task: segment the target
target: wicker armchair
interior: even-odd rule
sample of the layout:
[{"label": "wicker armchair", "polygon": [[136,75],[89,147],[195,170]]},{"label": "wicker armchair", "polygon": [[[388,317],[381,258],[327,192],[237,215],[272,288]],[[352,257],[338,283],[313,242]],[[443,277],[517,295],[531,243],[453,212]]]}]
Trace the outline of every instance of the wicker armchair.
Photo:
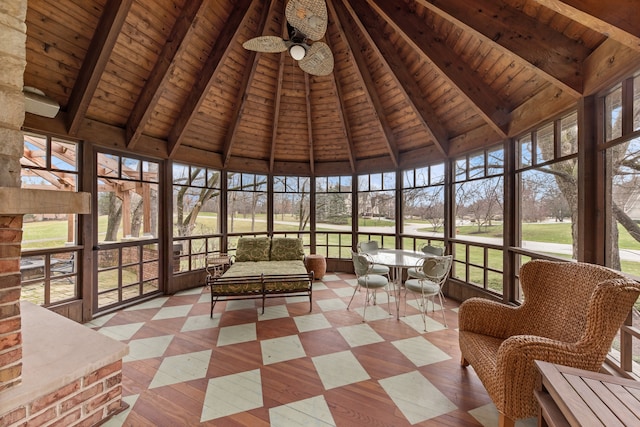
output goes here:
[{"label": "wicker armchair", "polygon": [[640,284],[615,271],[592,264],[536,260],[521,266],[520,283],[525,297],[522,305],[518,307],[509,306],[485,299],[473,298],[464,302],[459,309],[459,340],[463,366],[472,365],[500,413],[500,426],[514,426],[515,420],[537,415],[538,405],[533,393],[538,374],[533,360],[541,360],[592,371],[600,369],[616,334],[640,293]]}]

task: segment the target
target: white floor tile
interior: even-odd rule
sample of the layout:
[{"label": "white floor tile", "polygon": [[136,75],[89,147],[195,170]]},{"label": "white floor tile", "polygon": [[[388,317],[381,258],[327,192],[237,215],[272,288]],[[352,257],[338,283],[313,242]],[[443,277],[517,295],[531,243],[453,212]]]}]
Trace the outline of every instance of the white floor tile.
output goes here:
[{"label": "white floor tile", "polygon": [[201,422],[207,421],[258,408],[263,407],[262,387],[260,370],[256,369],[251,371],[210,379],[207,388],[201,416]]},{"label": "white floor tile", "polygon": [[265,311],[262,315],[262,309],[258,307],[258,320],[260,321],[276,319],[289,317],[289,313],[286,305],[282,304],[284,305],[270,306],[265,307]]},{"label": "white floor tile", "polygon": [[218,327],[221,316],[221,313],[214,313],[213,318],[209,315],[189,316],[186,320],[182,328],[181,327],[181,332],[185,332],[199,330],[208,329]]},{"label": "white floor tile", "polygon": [[226,306],[226,311],[233,311],[247,309],[254,309],[258,300],[252,299],[247,299],[243,300],[231,300],[227,301]]},{"label": "white floor tile", "polygon": [[342,310],[346,309],[347,305],[342,299],[337,298],[333,299],[321,300],[316,300],[316,303],[320,308],[323,312],[330,311],[338,310]]},{"label": "white floor tile", "polygon": [[299,331],[300,332],[305,332],[329,328],[332,326],[328,321],[323,314],[311,314],[307,315],[294,317],[294,320]]},{"label": "white floor tile", "polygon": [[132,311],[153,308],[158,308],[163,306],[170,297],[158,297],[149,301],[136,305],[124,309],[124,311]]},{"label": "white floor tile", "polygon": [[270,408],[269,413],[271,427],[287,427],[296,426],[315,427],[336,426],[329,408],[323,396],[318,396],[278,407]]},{"label": "white floor tile", "polygon": [[[395,307],[393,303],[388,307],[385,299],[383,304],[371,305],[367,306],[366,313],[363,306],[361,306],[354,308],[355,301],[352,305],[351,310],[354,311],[364,317],[366,321],[370,321],[388,319],[395,315]],[[389,307],[391,314],[388,310]]]},{"label": "white floor tile", "polygon": [[341,280],[339,276],[332,274],[325,274],[321,280],[324,282],[337,281]]},{"label": "white floor tile", "polygon": [[307,296],[295,296],[291,297],[285,297],[286,303],[288,304],[299,303],[306,302],[304,303],[309,303],[309,297]]},{"label": "white floor tile", "polygon": [[305,357],[306,354],[299,337],[296,335],[289,336],[271,339],[261,341],[262,356],[263,364],[267,365],[289,360]]},{"label": "white floor tile", "polygon": [[158,320],[174,318],[185,317],[187,316],[193,307],[194,306],[190,304],[188,305],[174,306],[161,308],[151,320]]},{"label": "white floor tile", "polygon": [[117,313],[113,313],[105,315],[93,319],[90,321],[84,324],[86,326],[92,328],[101,327],[114,317]]},{"label": "white floor tile", "polygon": [[[416,315],[405,316],[407,317],[401,316],[399,319],[415,330],[420,333],[425,333],[425,327],[422,318],[420,314],[414,314]],[[432,318],[428,315],[426,317],[426,328],[427,332],[432,332],[440,330],[446,329],[444,325],[438,322]]]},{"label": "white floor tile", "polygon": [[419,367],[451,359],[449,355],[421,336],[395,341],[391,343],[410,360],[415,365]]},{"label": "white floor tile", "polygon": [[254,323],[249,323],[247,324],[225,327],[220,328],[217,344],[218,347],[245,342],[253,341],[257,339],[256,324]]},{"label": "white floor tile", "polygon": [[[340,287],[342,288],[332,289],[335,294],[340,297],[350,297],[354,294],[355,287]],[[358,297],[358,295],[355,296],[354,299]]]},{"label": "white floor tile", "polygon": [[[499,423],[499,419],[498,412],[494,404],[492,403],[473,409],[467,412],[471,415],[484,427],[496,427]],[[537,427],[537,418],[527,418],[529,419],[516,420],[515,427]]]},{"label": "white floor tile", "polygon": [[163,336],[148,338],[132,340],[128,343],[129,347],[129,354],[123,358],[123,362],[127,362],[135,360],[142,360],[157,357],[161,357],[165,352],[174,337],[172,334]]},{"label": "white floor tile", "polygon": [[313,291],[324,290],[328,289],[327,285],[322,282],[318,281],[314,281],[312,285],[312,287]]},{"label": "white floor tile", "polygon": [[347,326],[338,328],[339,332],[351,347],[361,346],[381,342],[385,340],[367,324],[360,324],[358,325]]},{"label": "white floor tile", "polygon": [[122,325],[103,327],[97,331],[102,334],[112,338],[121,341],[128,340],[145,324],[142,322],[138,323],[134,323]]},{"label": "white floor tile", "polygon": [[330,389],[370,379],[369,375],[350,351],[345,351],[321,356],[313,357],[312,360],[325,389]]},{"label": "white floor tile", "polygon": [[204,288],[204,286],[202,286],[200,287],[194,288],[181,291],[177,292],[175,295],[181,296],[190,295],[197,295],[202,293]]},{"label": "white floor tile", "polygon": [[411,424],[415,424],[439,416],[457,409],[456,405],[440,392],[436,387],[417,371],[413,371],[408,373],[380,380],[380,384],[396,405]]},{"label": "white floor tile", "polygon": [[164,358],[149,387],[150,389],[206,377],[212,350],[204,350],[206,351],[197,352],[174,356]]}]

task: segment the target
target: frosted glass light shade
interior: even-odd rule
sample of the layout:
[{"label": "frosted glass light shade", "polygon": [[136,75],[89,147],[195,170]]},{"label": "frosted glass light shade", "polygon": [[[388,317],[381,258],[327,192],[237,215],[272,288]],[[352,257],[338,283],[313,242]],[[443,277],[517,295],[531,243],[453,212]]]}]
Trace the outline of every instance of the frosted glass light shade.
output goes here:
[{"label": "frosted glass light shade", "polygon": [[305,55],[306,51],[304,47],[299,45],[293,45],[289,50],[291,56],[296,60],[301,60]]}]

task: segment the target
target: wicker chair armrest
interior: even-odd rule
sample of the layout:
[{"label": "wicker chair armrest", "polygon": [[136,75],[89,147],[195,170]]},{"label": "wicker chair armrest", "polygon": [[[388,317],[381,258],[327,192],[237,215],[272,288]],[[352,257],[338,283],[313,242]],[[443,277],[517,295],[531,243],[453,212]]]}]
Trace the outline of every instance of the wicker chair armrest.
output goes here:
[{"label": "wicker chair armrest", "polygon": [[518,308],[510,306],[494,301],[482,298],[472,298],[462,303],[459,310],[459,330],[472,332],[499,338],[506,338],[513,334],[514,326],[518,317]]}]

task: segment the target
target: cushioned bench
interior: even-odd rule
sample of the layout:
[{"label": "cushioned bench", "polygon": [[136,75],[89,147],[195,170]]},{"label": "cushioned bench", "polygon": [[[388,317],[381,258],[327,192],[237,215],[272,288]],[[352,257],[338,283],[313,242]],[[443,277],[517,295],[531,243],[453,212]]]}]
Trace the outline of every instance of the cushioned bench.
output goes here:
[{"label": "cushioned bench", "polygon": [[249,299],[262,299],[262,313],[264,313],[265,299],[270,297],[291,296],[309,296],[310,312],[312,308],[312,285],[314,275],[313,271],[307,272],[304,262],[304,252],[302,239],[296,238],[277,238],[259,237],[255,238],[239,238],[234,262],[226,272],[217,278],[212,275],[207,275],[207,284],[211,289],[211,317],[217,301],[222,297],[226,300]]}]

